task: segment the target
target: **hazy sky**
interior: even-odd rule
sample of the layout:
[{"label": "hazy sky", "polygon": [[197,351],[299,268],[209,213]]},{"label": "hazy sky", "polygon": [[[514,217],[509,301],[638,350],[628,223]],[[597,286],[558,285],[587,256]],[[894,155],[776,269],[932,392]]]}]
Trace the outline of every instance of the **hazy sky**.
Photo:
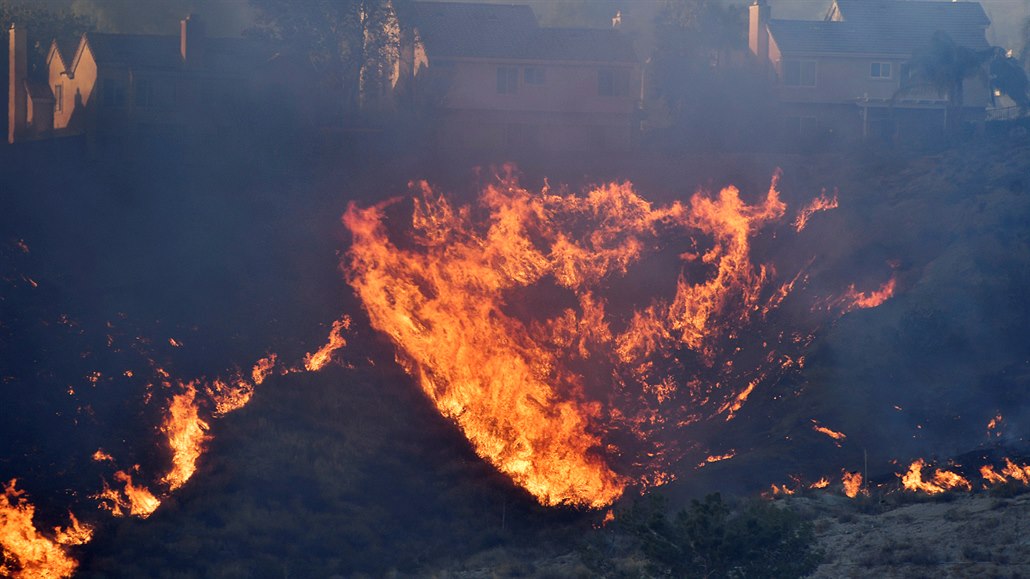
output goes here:
[{"label": "hazy sky", "polygon": [[[247,0],[19,0],[26,3],[44,4],[59,8],[71,8],[77,12],[94,15],[103,30],[173,34],[177,32],[178,20],[190,12],[201,14],[212,33],[220,35],[236,35],[253,24],[253,12]],[[988,39],[992,44],[1017,50],[1022,49],[1021,30],[1030,15],[1030,0],[980,0],[993,23],[988,32]],[[769,0],[774,18],[819,19],[824,15],[832,0]],[[645,14],[652,12],[643,6],[656,5],[658,0],[590,0],[595,9],[612,11],[612,17],[617,9]],[[532,5],[538,16],[545,19],[561,14],[562,0],[491,0],[504,2],[525,3]],[[749,4],[751,0],[722,0],[729,4]]]}]

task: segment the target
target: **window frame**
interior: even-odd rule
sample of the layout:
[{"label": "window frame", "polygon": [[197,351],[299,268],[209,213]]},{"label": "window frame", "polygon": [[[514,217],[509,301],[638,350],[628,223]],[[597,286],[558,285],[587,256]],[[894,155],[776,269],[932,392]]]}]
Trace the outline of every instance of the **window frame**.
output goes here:
[{"label": "window frame", "polygon": [[518,93],[519,80],[520,76],[520,71],[517,66],[503,65],[497,66],[497,81],[496,88],[498,94],[504,94],[513,95]]},{"label": "window frame", "polygon": [[[877,80],[892,80],[894,77],[894,65],[892,62],[874,61],[870,63],[869,78]],[[886,68],[887,74],[883,75],[884,66]],[[875,68],[876,74],[873,73]]]},{"label": "window frame", "polygon": [[63,85],[60,83],[56,83],[54,86],[55,108],[55,112],[63,112]]},{"label": "window frame", "polygon": [[[784,59],[782,64],[783,72],[783,82],[784,86],[795,88],[816,88],[818,85],[818,60],[812,59]],[[805,70],[807,65],[811,65],[811,82],[806,84]],[[791,82],[791,67],[797,66],[797,82]]]},{"label": "window frame", "polygon": [[545,68],[541,66],[527,66],[523,68],[523,84],[537,86],[541,86],[546,84],[546,75]]}]

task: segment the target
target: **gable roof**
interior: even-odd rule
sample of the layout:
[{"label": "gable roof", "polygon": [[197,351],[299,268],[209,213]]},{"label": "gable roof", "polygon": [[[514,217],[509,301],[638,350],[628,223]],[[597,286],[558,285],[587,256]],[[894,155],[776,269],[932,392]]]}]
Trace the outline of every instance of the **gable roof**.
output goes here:
[{"label": "gable roof", "polygon": [[419,2],[413,4],[412,9],[415,25],[427,50],[434,57],[465,57],[510,58],[520,54],[528,47],[533,36],[538,29],[536,18],[528,5],[482,4],[455,2]]},{"label": "gable roof", "polygon": [[769,31],[781,51],[787,53],[883,54],[909,56],[928,45],[933,34],[938,31],[946,32],[957,44],[976,50],[989,49],[985,34],[990,21],[979,2],[938,2],[903,0],[835,0],[824,21],[770,20]]},{"label": "gable roof", "polygon": [[614,62],[631,63],[637,60],[631,41],[619,31],[611,29],[561,28],[539,27],[531,8],[527,5],[453,2],[417,2],[412,5],[413,20],[430,58],[483,58],[529,60],[559,60],[593,62]]}]

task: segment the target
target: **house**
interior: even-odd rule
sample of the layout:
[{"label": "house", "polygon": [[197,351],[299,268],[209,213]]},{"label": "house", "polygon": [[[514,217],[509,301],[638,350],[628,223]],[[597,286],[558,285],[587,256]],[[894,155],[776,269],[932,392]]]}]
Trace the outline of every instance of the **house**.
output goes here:
[{"label": "house", "polygon": [[964,119],[982,120],[991,95],[987,84],[979,78],[966,78],[962,103],[949,103],[946,96],[928,86],[920,86],[909,73],[909,63],[915,54],[928,48],[935,33],[944,32],[960,46],[975,50],[989,49],[985,34],[990,23],[980,3],[897,0],[834,0],[823,21],[773,20],[766,0],[755,0],[749,14],[749,46],[758,61],[767,65],[775,79],[776,93],[789,135],[808,136],[834,134],[844,137],[887,137],[937,134],[947,125],[949,111],[961,106]]},{"label": "house", "polygon": [[416,101],[431,109],[434,119],[438,119],[436,135],[440,145],[465,149],[551,151],[624,150],[634,145],[640,94],[640,74],[638,62],[630,40],[616,29],[540,28],[530,6],[452,2],[418,2],[412,8],[414,39],[412,60]]},{"label": "house", "polygon": [[9,142],[82,134],[100,142],[139,139],[232,134],[232,130],[263,116],[260,107],[271,108],[276,114],[295,113],[291,121],[297,121],[296,115],[313,114],[310,98],[300,94],[302,67],[294,66],[277,46],[252,39],[207,37],[202,21],[193,15],[181,21],[179,36],[87,33],[72,44],[56,39],[51,43],[46,60],[46,78],[30,78],[27,72],[27,31],[14,25],[10,29]]}]

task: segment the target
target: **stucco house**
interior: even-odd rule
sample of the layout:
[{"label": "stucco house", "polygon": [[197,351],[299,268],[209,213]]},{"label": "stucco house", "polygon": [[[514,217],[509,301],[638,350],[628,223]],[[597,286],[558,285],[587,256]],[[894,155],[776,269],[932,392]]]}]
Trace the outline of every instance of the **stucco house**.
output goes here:
[{"label": "stucco house", "polygon": [[[192,15],[181,21],[179,36],[86,33],[75,42],[52,41],[46,60],[47,78],[30,78],[26,68],[28,31],[13,24],[10,31],[9,142],[81,134],[103,142],[157,136],[164,138],[190,134],[221,134],[256,117],[255,103],[275,108],[277,112],[311,110],[309,97],[299,98],[299,67],[289,64],[278,47],[259,41],[241,38],[215,38],[206,36],[202,21]],[[261,93],[261,99],[251,98],[255,92]]]},{"label": "stucco house", "polygon": [[[822,21],[786,20],[774,19],[766,0],[757,0],[750,6],[749,45],[752,53],[771,70],[787,133],[804,136],[832,133],[847,137],[888,137],[940,131],[946,125],[949,106],[946,96],[927,86],[917,86],[909,73],[909,63],[919,51],[927,49],[935,32],[945,32],[959,45],[975,50],[989,49],[985,34],[990,22],[980,3],[900,0],[835,0]],[[965,81],[962,106],[965,119],[982,119],[991,96],[986,82],[974,77]]]},{"label": "stucco house", "polygon": [[414,42],[412,59],[416,100],[430,107],[438,122],[437,139],[441,145],[469,149],[555,151],[596,150],[621,150],[631,147],[635,141],[640,92],[640,68],[630,40],[617,29],[551,28],[539,26],[530,6],[449,2],[415,2],[412,12]]}]

